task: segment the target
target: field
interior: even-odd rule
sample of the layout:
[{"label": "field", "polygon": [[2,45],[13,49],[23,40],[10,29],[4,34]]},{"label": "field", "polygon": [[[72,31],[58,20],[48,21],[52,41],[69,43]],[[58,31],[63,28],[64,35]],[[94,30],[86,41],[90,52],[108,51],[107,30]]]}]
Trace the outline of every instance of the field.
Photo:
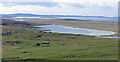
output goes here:
[{"label": "field", "polygon": [[[7,25],[3,25],[3,32],[4,32],[2,37],[3,37],[2,43],[3,49],[2,48],[3,56],[3,60],[25,60],[29,59],[29,60],[33,59],[48,60],[117,60],[118,58],[118,39],[109,39],[99,38],[92,36],[78,35],[68,34],[50,33],[40,33],[39,30],[30,29],[29,26],[34,25],[36,24],[27,24],[27,27],[26,24],[26,23],[21,23],[21,22],[9,25],[10,24],[6,22],[4,22],[8,24]],[[41,44],[43,43],[47,43],[45,42],[49,42],[49,44]],[[38,46],[35,45],[38,43],[40,43],[40,45]],[[24,24],[26,25],[24,26],[23,26]],[[10,33],[5,33],[8,32]],[[77,24],[77,21],[76,22]],[[41,23],[42,25],[42,22]]]}]

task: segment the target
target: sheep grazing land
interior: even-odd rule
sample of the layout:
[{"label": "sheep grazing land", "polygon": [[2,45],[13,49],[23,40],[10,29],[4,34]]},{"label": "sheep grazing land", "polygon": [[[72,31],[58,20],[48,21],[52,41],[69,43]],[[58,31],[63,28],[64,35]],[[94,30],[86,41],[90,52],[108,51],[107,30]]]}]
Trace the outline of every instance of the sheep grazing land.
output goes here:
[{"label": "sheep grazing land", "polygon": [[65,34],[55,33],[51,33],[45,32],[47,33],[39,32],[39,30],[35,30],[30,28],[31,26],[38,25],[37,23],[31,23],[27,21],[27,22],[22,21],[16,22],[12,20],[8,20],[5,22],[6,20],[3,20],[2,29],[3,27],[2,42],[2,46],[3,60],[117,60],[118,58],[118,39],[96,38],[98,37],[82,35],[74,34]]}]

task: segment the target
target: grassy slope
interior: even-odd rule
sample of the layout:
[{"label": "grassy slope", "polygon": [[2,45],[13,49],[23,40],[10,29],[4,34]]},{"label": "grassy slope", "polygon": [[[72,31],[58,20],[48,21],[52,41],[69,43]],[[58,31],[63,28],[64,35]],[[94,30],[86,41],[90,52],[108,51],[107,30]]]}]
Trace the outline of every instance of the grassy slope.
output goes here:
[{"label": "grassy slope", "polygon": [[[118,43],[117,39],[108,39],[98,38],[87,36],[81,35],[63,34],[51,33],[53,34],[48,33],[44,34],[45,33],[40,33],[36,30],[34,30],[26,28],[17,28],[13,27],[3,26],[3,32],[5,32],[9,31],[13,33],[9,35],[3,35],[3,58],[6,59],[10,59],[14,60],[31,58],[35,59],[39,59],[56,60],[113,60],[117,59],[118,51]],[[35,44],[39,42],[39,43],[46,42],[50,42],[49,47],[43,47],[47,45],[43,45],[36,47],[35,48]],[[15,41],[22,41],[21,43],[17,43],[16,46],[13,42]],[[42,37],[40,38],[33,38],[37,35],[42,35]],[[12,41],[11,43],[7,43],[7,41]],[[23,52],[29,52],[27,53],[21,53]],[[63,45],[64,44],[66,45]]]},{"label": "grassy slope", "polygon": [[62,25],[74,27],[86,28],[93,29],[105,30],[110,31],[118,32],[118,23],[108,22],[94,21],[78,21],[72,20],[74,21],[60,20],[55,20],[47,19],[49,20],[45,19],[47,20],[43,19],[25,19],[25,21],[29,22],[42,23],[40,24],[44,23],[53,24]]}]

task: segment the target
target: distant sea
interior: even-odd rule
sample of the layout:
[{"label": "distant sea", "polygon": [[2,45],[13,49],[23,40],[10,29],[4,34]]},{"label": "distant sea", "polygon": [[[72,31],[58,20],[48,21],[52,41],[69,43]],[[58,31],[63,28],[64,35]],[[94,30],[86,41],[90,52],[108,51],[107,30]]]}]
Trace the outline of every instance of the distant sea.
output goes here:
[{"label": "distant sea", "polygon": [[36,19],[61,19],[71,21],[77,21],[75,20],[80,21],[99,21],[112,22],[119,22],[117,17],[110,17],[112,18],[108,17],[14,17],[16,20],[16,18],[19,19],[25,18]]}]

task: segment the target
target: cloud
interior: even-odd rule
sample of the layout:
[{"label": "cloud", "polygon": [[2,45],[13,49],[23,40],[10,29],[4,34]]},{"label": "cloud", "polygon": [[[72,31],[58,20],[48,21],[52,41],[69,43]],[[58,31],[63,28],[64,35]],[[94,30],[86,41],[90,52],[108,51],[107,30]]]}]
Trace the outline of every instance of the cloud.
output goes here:
[{"label": "cloud", "polygon": [[54,2],[54,0],[1,0],[1,2]]},{"label": "cloud", "polygon": [[23,5],[35,5],[48,7],[58,6],[60,4],[56,2],[4,2],[1,4],[4,4],[4,6],[10,6]]},{"label": "cloud", "polygon": [[70,1],[64,0],[53,0],[56,2],[63,3],[61,2],[68,3],[80,4],[84,6],[104,6],[102,7],[106,6],[113,7],[118,7],[115,5],[118,5],[119,0],[68,0]]},{"label": "cloud", "polygon": [[35,3],[40,2],[50,2],[54,3],[52,2],[65,3],[76,3],[80,4],[84,6],[92,6],[94,5],[97,6],[95,5],[100,6],[104,6],[109,5],[107,6],[115,7],[118,3],[120,0],[68,0],[70,1],[66,0],[1,0],[1,2],[37,2]]},{"label": "cloud", "polygon": [[[50,2],[50,0],[47,2],[35,2],[37,0],[32,1],[34,0],[30,0],[32,2],[16,2],[18,3],[12,2],[7,2],[9,1],[0,4],[0,8],[2,8],[2,10],[0,10],[1,13],[4,14],[22,13],[31,13],[36,14],[51,15],[87,15],[91,16],[89,15],[95,16],[93,15],[102,16],[117,16],[118,9],[117,5],[118,7],[118,0],[108,0],[110,1],[102,0],[68,0],[70,1],[62,0],[51,0]],[[44,0],[46,1],[48,0]]]}]

